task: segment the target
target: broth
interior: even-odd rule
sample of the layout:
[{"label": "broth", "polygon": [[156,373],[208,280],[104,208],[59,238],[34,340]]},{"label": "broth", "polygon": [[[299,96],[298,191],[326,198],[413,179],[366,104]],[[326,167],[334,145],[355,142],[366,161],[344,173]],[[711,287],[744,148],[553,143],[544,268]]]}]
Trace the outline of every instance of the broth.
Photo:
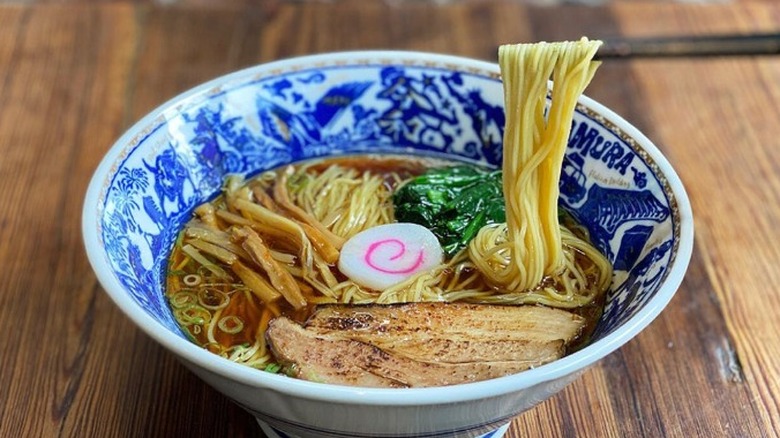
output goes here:
[{"label": "broth", "polygon": [[[274,192],[274,185],[285,172],[289,177],[282,182],[292,188],[287,195],[308,211],[320,206],[316,201],[307,207],[302,187],[319,183],[310,175],[321,175],[336,167],[355,172],[354,181],[366,181],[368,175],[379,178],[381,187],[378,204],[393,222],[392,194],[409,180],[432,168],[445,168],[464,163],[418,157],[365,155],[297,163],[292,169],[277,169],[263,173],[247,181],[226,180],[225,193],[209,203],[200,206],[175,243],[169,262],[167,277],[166,294],[176,320],[192,341],[215,354],[260,369],[276,372],[282,368],[267,345],[265,333],[273,319],[283,316],[303,325],[319,305],[334,303],[358,304],[421,301],[458,301],[494,304],[527,304],[535,301],[525,301],[529,295],[508,294],[485,281],[474,266],[455,259],[464,258],[465,249],[446,259],[446,265],[432,275],[433,285],[414,292],[414,300],[400,292],[387,298],[385,292],[357,285],[339,270],[335,262],[325,262],[323,249],[313,244],[307,255],[300,244],[304,237],[278,232],[280,227],[256,227],[259,220],[246,210],[237,209],[233,204],[237,198],[244,197],[276,214],[292,217],[278,202],[280,194]],[[295,305],[295,300],[278,296],[273,279],[262,270],[230,230],[242,226],[252,228],[266,247],[275,264],[287,270],[305,305]],[[584,328],[567,348],[574,349],[586,338],[600,315],[604,299],[600,296],[586,304],[571,308],[572,312],[585,318]],[[238,265],[251,267],[271,290],[263,292],[247,285],[239,273]],[[599,272],[592,273],[591,260],[579,253],[575,259],[589,275],[587,282],[596,283]],[[325,225],[330,227],[335,220],[332,213],[319,213]],[[308,256],[318,262],[308,273],[305,260]],[[556,279],[546,278],[539,287],[555,286]],[[359,189],[356,182],[349,194]],[[335,190],[335,185],[318,193]],[[464,289],[472,292],[462,295]]]}]

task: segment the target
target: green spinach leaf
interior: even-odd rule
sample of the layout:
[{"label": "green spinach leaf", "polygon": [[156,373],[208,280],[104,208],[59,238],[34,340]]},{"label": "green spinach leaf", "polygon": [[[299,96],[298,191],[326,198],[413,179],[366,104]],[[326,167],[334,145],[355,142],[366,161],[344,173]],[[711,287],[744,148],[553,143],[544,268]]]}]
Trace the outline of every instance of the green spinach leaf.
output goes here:
[{"label": "green spinach leaf", "polygon": [[394,193],[393,198],[396,219],[401,222],[411,222],[425,226],[437,236],[446,254],[450,257],[468,244],[482,227],[488,224],[505,222],[505,210],[502,187],[502,174],[500,170],[490,171],[464,165],[458,166],[432,169],[406,183]]}]

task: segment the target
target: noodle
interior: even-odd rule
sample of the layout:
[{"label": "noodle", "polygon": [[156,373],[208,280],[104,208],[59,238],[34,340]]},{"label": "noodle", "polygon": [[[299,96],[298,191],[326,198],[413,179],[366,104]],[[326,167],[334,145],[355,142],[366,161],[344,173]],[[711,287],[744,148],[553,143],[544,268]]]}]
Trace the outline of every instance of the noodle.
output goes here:
[{"label": "noodle", "polygon": [[[499,51],[499,61],[504,81],[505,106],[507,115],[504,137],[503,180],[507,223],[483,227],[468,248],[471,260],[490,284],[510,293],[478,297],[487,302],[518,303],[535,302],[557,307],[574,307],[589,303],[595,294],[606,289],[611,273],[609,262],[591,246],[559,224],[557,200],[561,165],[577,100],[594,75],[598,63],[591,61],[601,42],[584,39],[577,42],[526,44],[502,46]],[[591,261],[598,271],[596,289],[590,288],[580,264],[575,262],[574,251],[578,251]],[[552,98],[547,118],[544,112],[548,86],[546,81],[553,76]]]},{"label": "noodle", "polygon": [[391,191],[386,185],[383,176],[367,172],[361,173],[356,170],[335,165],[318,174],[307,172],[305,167],[300,171],[290,176],[291,185],[290,194],[291,200],[311,214],[334,234],[347,239],[364,230],[375,226],[392,222]]}]

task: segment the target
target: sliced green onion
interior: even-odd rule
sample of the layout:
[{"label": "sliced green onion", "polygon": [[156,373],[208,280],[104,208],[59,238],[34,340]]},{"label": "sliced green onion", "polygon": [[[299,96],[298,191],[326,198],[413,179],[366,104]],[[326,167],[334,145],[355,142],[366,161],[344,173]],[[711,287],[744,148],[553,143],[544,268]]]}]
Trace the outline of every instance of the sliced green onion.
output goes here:
[{"label": "sliced green onion", "polygon": [[183,325],[200,324],[207,324],[211,319],[211,313],[206,309],[198,305],[191,304],[175,311],[174,314]]},{"label": "sliced green onion", "polygon": [[230,301],[230,297],[226,293],[213,289],[200,289],[198,292],[198,303],[205,308],[212,310],[218,310],[227,307]]},{"label": "sliced green onion", "polygon": [[267,364],[264,369],[264,371],[271,373],[277,373],[281,370],[282,366],[277,363],[274,362]]},{"label": "sliced green onion", "polygon": [[195,305],[198,301],[197,296],[192,291],[188,290],[181,290],[170,296],[169,300],[172,307],[179,309],[183,308],[189,305]]},{"label": "sliced green onion", "polygon": [[192,287],[196,286],[200,284],[202,280],[201,276],[197,274],[187,274],[189,275],[185,275],[182,279],[182,282],[187,286]]},{"label": "sliced green onion", "polygon": [[240,361],[242,354],[248,349],[240,345],[234,345],[226,350],[227,355],[229,360],[236,362]]},{"label": "sliced green onion", "polygon": [[244,323],[239,317],[232,315],[223,318],[219,320],[217,325],[219,329],[226,333],[231,334],[235,334],[240,332],[244,327]]}]

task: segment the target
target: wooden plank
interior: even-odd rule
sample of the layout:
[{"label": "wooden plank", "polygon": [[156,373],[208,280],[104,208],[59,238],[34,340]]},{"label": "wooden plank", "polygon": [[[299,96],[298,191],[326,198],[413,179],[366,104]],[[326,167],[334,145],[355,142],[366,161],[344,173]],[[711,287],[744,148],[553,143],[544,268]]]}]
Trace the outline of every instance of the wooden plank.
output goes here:
[{"label": "wooden plank", "polygon": [[[135,436],[176,435],[189,427],[200,432],[203,421],[211,426],[201,429],[213,435],[223,431],[255,431],[252,418],[207,387],[122,316],[99,287],[88,266],[81,241],[80,222],[81,207],[87,182],[98,161],[127,123],[127,95],[132,95],[130,75],[135,64],[140,31],[133,5],[122,4],[103,7],[35,7],[16,10],[18,21],[4,8],[1,32],[14,31],[13,70],[9,72],[0,102],[7,103],[0,119],[0,141],[3,184],[0,196],[3,206],[0,264],[9,275],[1,276],[0,328],[6,333],[15,333],[14,342],[2,342],[0,385],[0,436],[111,436],[123,429]],[[170,421],[169,415],[183,399],[200,404],[198,409],[184,408],[177,418],[191,420],[186,425]],[[222,416],[216,421],[201,413],[212,411]],[[237,413],[240,417],[225,428],[224,423]]]},{"label": "wooden plank", "polygon": [[80,420],[69,416],[73,402],[83,394],[102,390],[93,374],[84,375],[89,356],[110,359],[111,345],[102,345],[93,332],[96,320],[100,331],[111,325],[112,318],[122,321],[112,306],[99,314],[94,313],[108,302],[89,271],[81,242],[80,213],[87,181],[99,158],[119,132],[124,99],[125,76],[130,59],[125,45],[128,20],[122,19],[129,6],[117,6],[109,9],[60,7],[2,8],[3,15],[16,11],[22,18],[12,39],[12,69],[7,75],[0,99],[0,142],[4,190],[0,190],[5,227],[0,248],[0,264],[9,275],[2,275],[3,304],[0,308],[0,325],[4,333],[15,333],[14,343],[3,343],[2,366],[2,383],[0,436],[50,436],[61,432],[68,420]]},{"label": "wooden plank", "polygon": [[144,5],[136,8],[135,13],[137,24],[142,30],[135,41],[137,58],[131,81],[131,93],[128,97],[128,124],[135,122],[148,112],[178,94],[190,88],[224,74],[255,64],[257,38],[255,33],[260,22],[260,11],[252,7],[245,11],[236,9],[228,10],[160,8]]},{"label": "wooden plank", "polygon": [[[498,43],[589,36],[637,35],[774,30],[780,7],[769,1],[705,6],[626,2],[596,8],[579,6],[527,7],[512,1],[467,1],[445,6],[424,2],[369,2],[350,0],[333,3],[272,1],[257,5],[237,1],[228,7],[194,1],[168,6],[139,2],[4,5],[0,7],[0,206],[0,332],[14,335],[0,347],[0,436],[248,436],[260,433],[252,417],[203,383],[124,317],[99,288],[84,256],[80,233],[81,199],[96,163],[121,131],[155,106],[190,87],[224,73],[264,61],[308,53],[365,48],[396,48],[457,54],[493,60]],[[697,222],[696,248],[687,278],[667,310],[648,329],[554,397],[515,419],[507,436],[765,436],[780,431],[780,346],[774,328],[780,315],[777,291],[780,229],[780,150],[777,146],[777,121],[780,117],[780,60],[660,60],[606,63],[587,92],[617,111],[655,140],[680,172],[692,199]]]},{"label": "wooden plank", "polygon": [[[103,292],[98,289],[99,296],[95,301],[94,329],[112,327],[111,332],[92,337],[84,365],[85,380],[73,401],[64,430],[69,435],[77,436],[88,430],[90,436],[109,436],[120,430],[134,436],[254,436],[258,430],[253,418],[231,402],[206,385],[176,361],[174,357],[137,329],[103,298]],[[120,121],[123,128],[129,126],[151,109],[184,90],[214,77],[243,67],[252,62],[245,54],[254,52],[247,36],[247,23],[254,16],[237,10],[225,12],[198,10],[157,9],[147,6],[137,6],[116,12],[117,23],[107,24],[104,29],[110,31],[108,47],[120,47],[129,55],[120,70],[123,76],[116,86],[121,93]],[[91,392],[96,388],[109,394],[113,398]],[[109,60],[97,59],[96,66],[105,66]],[[105,354],[113,349],[115,354]]]},{"label": "wooden plank", "polygon": [[[725,332],[702,328],[698,338],[706,349],[693,356],[709,367],[688,390],[692,398],[702,391],[703,379],[709,378],[713,396],[698,409],[709,409],[718,415],[722,427],[732,436],[758,435],[763,431],[780,430],[780,388],[776,379],[766,379],[767,372],[776,376],[780,368],[780,345],[773,330],[780,315],[780,295],[765,292],[780,280],[776,266],[780,253],[776,244],[780,235],[780,208],[777,178],[780,159],[777,143],[776,122],[780,117],[777,101],[780,78],[780,59],[764,58],[750,64],[733,59],[705,60],[683,64],[666,61],[647,62],[633,71],[643,85],[642,96],[657,103],[647,106],[647,116],[656,129],[654,134],[687,185],[697,220],[697,257],[693,268],[704,272],[689,274],[689,278],[706,278],[707,282],[692,292],[708,295],[723,314],[707,322],[713,325],[724,319]],[[663,8],[644,8],[639,11],[619,11],[622,24],[634,32],[649,32],[646,23],[660,22],[696,33],[774,30],[780,9],[776,4],[763,3],[725,8],[679,8],[673,12]],[[686,319],[708,317],[690,294],[682,298]],[[691,382],[682,376],[677,380],[684,385]],[[674,330],[673,320],[666,321]],[[700,411],[689,415],[702,416]]]}]

